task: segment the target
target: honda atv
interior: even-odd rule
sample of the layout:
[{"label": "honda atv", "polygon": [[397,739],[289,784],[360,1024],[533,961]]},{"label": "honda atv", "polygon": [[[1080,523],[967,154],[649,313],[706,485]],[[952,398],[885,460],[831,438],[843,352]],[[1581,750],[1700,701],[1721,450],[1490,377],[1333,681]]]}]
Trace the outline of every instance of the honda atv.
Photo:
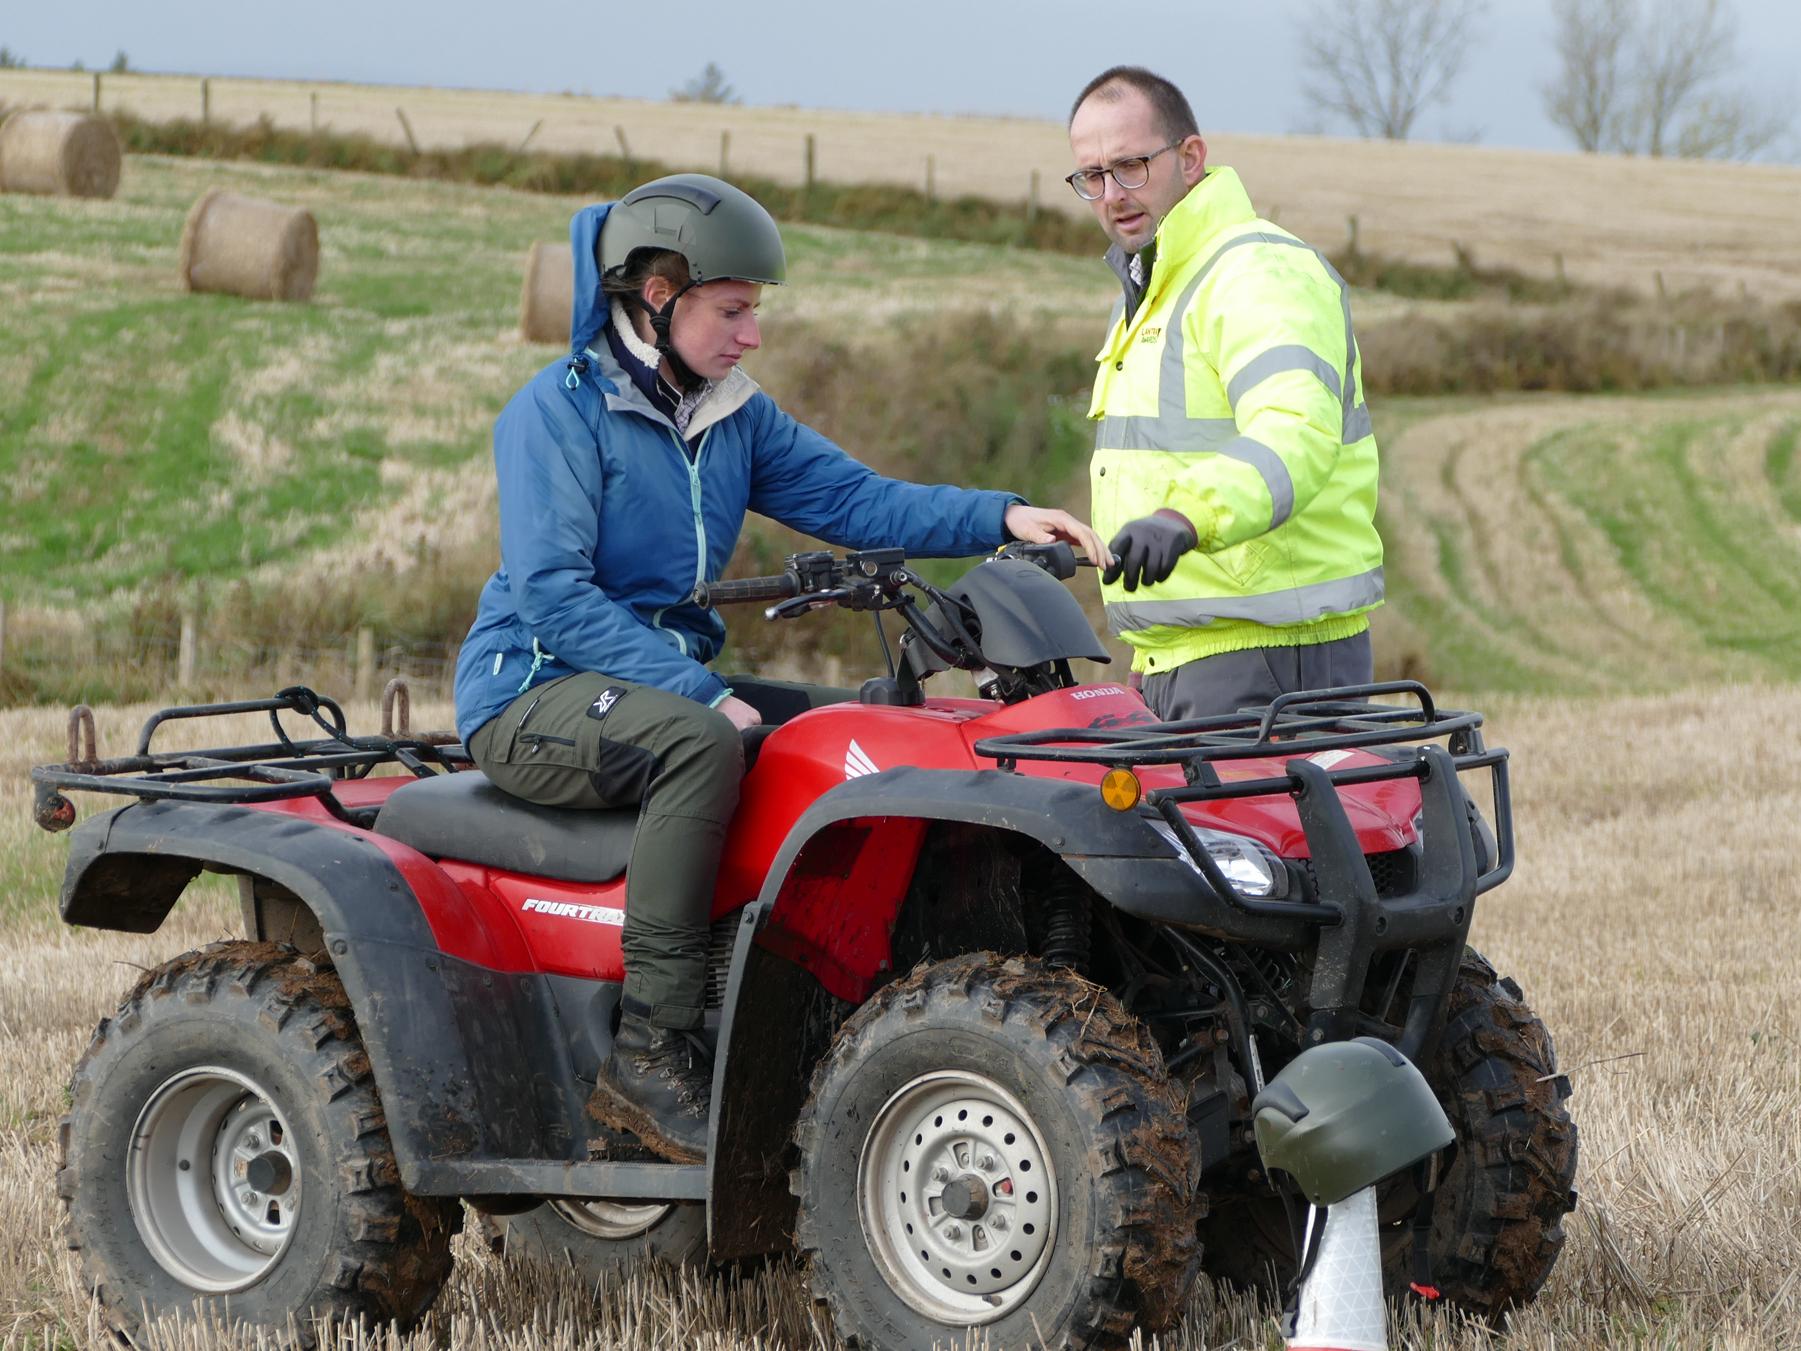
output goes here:
[{"label": "honda atv", "polygon": [[[1066,586],[1078,562],[1066,545],[1011,546],[940,590],[892,551],[796,554],[782,575],[703,586],[701,602],[767,601],[775,619],[835,606],[902,620],[898,653],[857,699],[747,735],[748,770],[717,883],[706,1031],[716,1063],[706,1163],[667,1164],[588,1115],[621,1003],[623,898],[636,814],[540,808],[495,790],[449,736],[352,736],[336,703],[296,688],[271,699],[165,710],[148,720],[133,755],[103,762],[90,744],[36,771],[38,822],[67,829],[76,788],[136,798],[73,833],[60,910],[70,924],[150,933],[203,870],[237,877],[246,937],[178,956],[138,981],[75,1067],[58,1180],[86,1280],[118,1327],[193,1305],[265,1324],[320,1318],[417,1319],[445,1280],[462,1200],[493,1220],[508,1247],[599,1271],[643,1255],[698,1264],[798,1249],[841,1337],[860,1347],[921,1347],[981,1329],[993,1345],[1111,1346],[1176,1318],[1198,1270],[1243,1281],[1280,1281],[1295,1263],[1282,1190],[1259,1165],[1251,1100],[1287,1061],[1320,1042],[1375,1035],[1421,1065],[1456,1130],[1453,1146],[1379,1193],[1393,1289],[1422,1279],[1481,1314],[1532,1298],[1560,1253],[1577,1148],[1550,1037],[1514,985],[1465,945],[1478,897],[1507,879],[1514,858],[1505,751],[1485,746],[1478,715],[1441,709],[1411,681],[1294,695],[1239,715],[1160,724],[1125,685],[1077,683],[1070,662],[1108,658]],[[152,750],[168,722],[266,709],[273,741],[201,751]],[[951,667],[975,674],[980,698],[926,698],[923,683]],[[1459,776],[1492,780],[1492,827]],[[311,716],[324,735],[290,736],[281,715]]]}]

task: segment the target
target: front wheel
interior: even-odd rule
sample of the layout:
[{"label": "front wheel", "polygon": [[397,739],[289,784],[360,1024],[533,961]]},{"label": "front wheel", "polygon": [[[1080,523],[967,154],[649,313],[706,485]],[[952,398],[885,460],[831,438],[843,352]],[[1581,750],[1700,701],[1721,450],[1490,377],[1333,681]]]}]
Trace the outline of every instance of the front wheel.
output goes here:
[{"label": "front wheel", "polygon": [[86,1284],[116,1328],[130,1337],[142,1331],[143,1316],[194,1312],[283,1332],[291,1315],[303,1342],[312,1342],[314,1320],[413,1323],[431,1303],[451,1270],[450,1242],[462,1215],[456,1203],[404,1192],[367,1059],[337,975],[274,943],[226,942],[186,954],[145,975],[98,1030],[73,1074],[70,1111],[62,1121],[58,1185]]},{"label": "front wheel", "polygon": [[1195,1252],[1191,1154],[1180,1092],[1168,1081],[1156,1043],[1106,990],[1031,960],[972,953],[921,969],[885,989],[843,1025],[817,1070],[796,1130],[801,1161],[791,1181],[800,1202],[797,1242],[810,1262],[814,1293],[831,1307],[837,1332],[852,1346],[883,1347],[947,1343],[977,1326],[997,1345],[1101,1346],[1123,1342],[1134,1326],[1159,1329],[1174,1320],[1193,1277]]},{"label": "front wheel", "polygon": [[[1434,1052],[1421,1067],[1456,1133],[1449,1166],[1438,1185],[1428,1248],[1432,1280],[1448,1301],[1479,1316],[1497,1316],[1536,1297],[1566,1243],[1562,1220],[1574,1208],[1577,1129],[1565,1106],[1570,1084],[1558,1071],[1552,1037],[1511,978],[1502,978],[1474,949],[1466,949]],[[1210,1275],[1279,1295],[1296,1270],[1293,1243],[1280,1201],[1267,1191],[1223,1195],[1203,1225],[1204,1267]],[[1386,1288],[1393,1299],[1408,1297],[1414,1215],[1419,1198],[1410,1173],[1382,1183],[1378,1191]]]}]

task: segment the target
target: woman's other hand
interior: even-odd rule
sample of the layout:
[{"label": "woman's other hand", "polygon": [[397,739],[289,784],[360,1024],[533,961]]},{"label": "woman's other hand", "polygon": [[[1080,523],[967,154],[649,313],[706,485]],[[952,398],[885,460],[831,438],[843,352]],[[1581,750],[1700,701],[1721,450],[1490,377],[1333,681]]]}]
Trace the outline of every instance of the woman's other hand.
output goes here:
[{"label": "woman's other hand", "polygon": [[734,696],[729,695],[716,706],[716,710],[726,716],[738,731],[742,731],[761,724],[762,718],[754,707]]},{"label": "woman's other hand", "polygon": [[1015,539],[1031,543],[1045,543],[1064,540],[1081,549],[1089,560],[1099,566],[1106,567],[1112,565],[1113,557],[1092,527],[1064,511],[1031,507],[1023,504],[1015,504],[1008,508],[1004,516],[1004,526]]}]

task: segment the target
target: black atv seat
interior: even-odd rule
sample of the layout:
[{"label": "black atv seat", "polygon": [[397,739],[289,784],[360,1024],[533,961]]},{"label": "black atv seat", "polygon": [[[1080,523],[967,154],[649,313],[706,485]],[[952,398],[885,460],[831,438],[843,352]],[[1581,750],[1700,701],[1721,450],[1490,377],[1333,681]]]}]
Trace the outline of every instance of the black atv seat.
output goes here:
[{"label": "black atv seat", "polygon": [[[393,791],[381,808],[372,829],[436,859],[452,859],[564,881],[604,883],[626,872],[639,813],[637,809],[603,810],[541,806],[502,791],[477,769],[419,779]],[[747,769],[754,761],[762,741],[773,728],[761,725],[744,733]]]},{"label": "black atv seat", "polygon": [[397,789],[383,804],[372,829],[436,859],[448,858],[565,881],[603,882],[625,873],[639,812],[636,808],[609,811],[541,806],[504,792],[477,769],[423,778]]}]

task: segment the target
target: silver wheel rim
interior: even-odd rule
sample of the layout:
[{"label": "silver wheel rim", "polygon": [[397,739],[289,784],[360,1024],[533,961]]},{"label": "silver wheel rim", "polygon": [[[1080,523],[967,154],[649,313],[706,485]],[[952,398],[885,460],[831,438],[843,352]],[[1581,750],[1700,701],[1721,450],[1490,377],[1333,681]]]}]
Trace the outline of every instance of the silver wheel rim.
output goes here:
[{"label": "silver wheel rim", "polygon": [[901,1088],[881,1108],[866,1135],[858,1166],[859,1217],[868,1248],[889,1287],[914,1310],[940,1323],[965,1327],[1000,1319],[1028,1298],[1041,1279],[1053,1252],[1057,1225],[1057,1183],[1050,1155],[1035,1124],[1018,1100],[991,1080],[969,1072],[944,1070],[924,1075]]},{"label": "silver wheel rim", "polygon": [[190,1288],[211,1293],[234,1292],[255,1283],[276,1265],[290,1241],[301,1200],[301,1167],[288,1123],[259,1084],[233,1070],[211,1066],[188,1069],[168,1079],[151,1094],[134,1126],[127,1157],[127,1194],[132,1217],[151,1256],[168,1272]]},{"label": "silver wheel rim", "polygon": [[605,1240],[616,1241],[638,1237],[659,1223],[674,1207],[669,1203],[629,1204],[602,1200],[580,1201],[558,1200],[549,1203],[553,1212],[582,1233]]}]

